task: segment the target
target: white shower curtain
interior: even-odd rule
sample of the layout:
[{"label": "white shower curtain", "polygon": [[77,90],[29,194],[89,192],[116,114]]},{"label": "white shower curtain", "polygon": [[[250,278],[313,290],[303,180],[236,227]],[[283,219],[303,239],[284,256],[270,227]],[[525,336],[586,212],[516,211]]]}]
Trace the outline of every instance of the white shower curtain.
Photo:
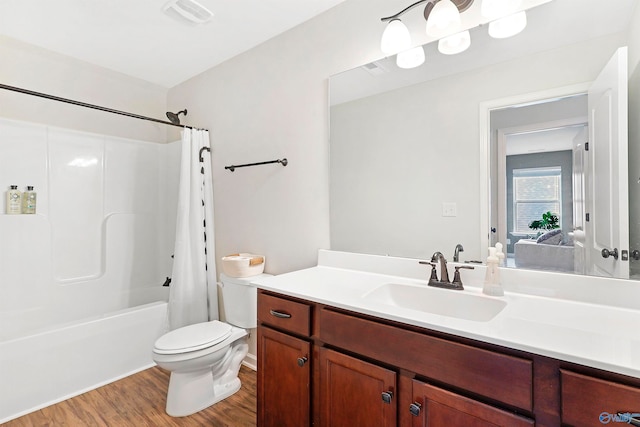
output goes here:
[{"label": "white shower curtain", "polygon": [[182,150],[174,256],[169,302],[169,325],[172,330],[186,325],[218,319],[218,314],[213,217],[213,199],[210,156],[208,150],[202,152],[204,162],[200,162],[200,150],[204,147],[210,148],[208,131],[185,128],[182,133]]}]

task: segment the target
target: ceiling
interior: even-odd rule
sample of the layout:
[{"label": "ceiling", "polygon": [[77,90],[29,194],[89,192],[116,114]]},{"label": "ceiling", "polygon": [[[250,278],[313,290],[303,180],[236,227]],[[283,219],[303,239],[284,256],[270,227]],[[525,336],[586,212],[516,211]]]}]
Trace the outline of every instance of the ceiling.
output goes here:
[{"label": "ceiling", "polygon": [[201,25],[191,25],[167,16],[162,9],[167,0],[1,0],[0,4],[0,34],[169,88],[260,44],[308,20],[345,0],[196,0],[214,13],[213,20]]}]

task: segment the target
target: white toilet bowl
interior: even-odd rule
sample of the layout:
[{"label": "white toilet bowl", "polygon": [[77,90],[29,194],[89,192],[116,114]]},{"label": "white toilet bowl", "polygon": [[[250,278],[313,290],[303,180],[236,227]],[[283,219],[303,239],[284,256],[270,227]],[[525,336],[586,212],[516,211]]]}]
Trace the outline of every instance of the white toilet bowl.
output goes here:
[{"label": "white toilet bowl", "polygon": [[255,328],[257,324],[256,288],[249,284],[251,280],[255,280],[258,276],[242,279],[230,278],[221,273],[222,290],[227,318],[238,327],[217,320],[195,324],[176,329],[160,337],[155,343],[152,356],[158,366],[171,372],[170,381],[167,395],[166,412],[173,417],[187,416],[202,410],[237,392],[242,387],[238,375],[241,364],[248,352],[248,333],[244,328]]},{"label": "white toilet bowl", "polygon": [[[170,381],[167,395],[166,412],[173,417],[187,416],[202,410],[237,392],[241,385],[238,375],[241,363],[248,351],[247,334],[246,330],[217,321],[195,324],[174,330],[160,338],[156,343],[153,350],[153,359],[161,368],[171,371]],[[218,335],[214,340],[210,338]],[[203,339],[198,340],[197,336]]]}]

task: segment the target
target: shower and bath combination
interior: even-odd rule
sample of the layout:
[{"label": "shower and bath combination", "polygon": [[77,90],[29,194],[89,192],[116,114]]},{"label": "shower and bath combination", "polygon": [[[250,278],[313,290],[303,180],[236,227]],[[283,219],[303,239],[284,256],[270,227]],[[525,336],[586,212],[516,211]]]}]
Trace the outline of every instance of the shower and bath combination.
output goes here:
[{"label": "shower and bath combination", "polygon": [[179,115],[182,114],[187,115],[187,108],[176,113],[170,112],[166,112],[166,115],[170,122],[176,125],[180,125],[180,120]]},{"label": "shower and bath combination", "polygon": [[[144,138],[112,136],[110,131],[95,133],[73,128],[55,128],[45,123],[31,123],[0,117],[0,133],[14,136],[0,144],[0,179],[5,183],[24,175],[41,183],[42,192],[38,194],[46,208],[27,226],[15,227],[15,222],[27,220],[0,215],[0,253],[7,247],[11,254],[0,262],[0,287],[7,286],[11,289],[11,309],[0,310],[0,366],[11,366],[9,371],[2,370],[0,392],[0,423],[147,368],[153,365],[152,350],[155,342],[166,328],[170,295],[187,282],[171,272],[171,264],[166,255],[175,252],[173,218],[163,207],[164,203],[179,208],[179,172],[182,165],[182,149],[188,139],[202,143],[190,149],[189,159],[198,173],[193,173],[197,200],[202,201],[201,188],[211,190],[210,162],[200,163],[198,155],[202,146],[210,147],[208,132],[168,120],[171,116],[155,118],[0,83],[0,89],[67,105],[74,118],[73,123],[82,121],[81,108],[137,119],[131,126],[132,132],[144,134]],[[194,311],[187,302],[185,310],[208,314],[207,298],[217,311],[215,286],[215,254],[212,247],[208,251],[208,268],[196,268],[207,273],[207,288],[201,291],[203,308]],[[183,137],[179,148],[172,143],[148,143],[156,138],[164,140],[169,136],[158,132],[158,126],[140,125],[141,121],[179,127]],[[96,158],[96,163],[80,169],[71,161],[79,157]],[[24,271],[14,259],[28,258],[39,268]],[[206,221],[208,240],[213,244],[215,238],[212,219]],[[73,221],[76,205],[82,205],[83,222]],[[182,296],[172,301],[174,315],[180,302],[192,300]],[[69,243],[69,233],[90,237]],[[142,186],[148,189],[141,204],[137,190]],[[203,236],[204,220],[198,219],[198,237]],[[166,276],[173,276],[170,287],[161,287]],[[207,212],[213,212],[213,200],[207,196]],[[182,119],[186,111],[173,113]],[[200,173],[201,165],[207,170],[206,176]],[[73,203],[63,199],[72,194]],[[185,262],[188,273],[195,271]],[[129,126],[127,120],[115,123]],[[28,286],[9,286],[25,282]],[[29,169],[27,175],[22,172],[26,165]],[[101,185],[108,180],[115,185]],[[32,155],[41,161],[33,163]],[[189,202],[181,207],[197,205]],[[138,185],[118,185],[132,182]]]}]

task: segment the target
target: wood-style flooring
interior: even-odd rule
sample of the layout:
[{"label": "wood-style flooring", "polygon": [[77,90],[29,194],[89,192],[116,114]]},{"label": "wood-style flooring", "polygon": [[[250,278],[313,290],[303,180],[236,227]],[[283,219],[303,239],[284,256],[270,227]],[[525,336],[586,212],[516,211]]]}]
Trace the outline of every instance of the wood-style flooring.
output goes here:
[{"label": "wood-style flooring", "polygon": [[78,396],[7,422],[3,427],[55,427],[64,426],[74,427],[95,426],[118,427],[122,426],[143,427],[183,426],[246,427],[256,425],[256,372],[242,365],[239,376],[242,382],[242,389],[228,398],[192,416],[175,418],[166,414],[165,409],[167,388],[169,380],[169,373],[157,367],[154,367]]}]

